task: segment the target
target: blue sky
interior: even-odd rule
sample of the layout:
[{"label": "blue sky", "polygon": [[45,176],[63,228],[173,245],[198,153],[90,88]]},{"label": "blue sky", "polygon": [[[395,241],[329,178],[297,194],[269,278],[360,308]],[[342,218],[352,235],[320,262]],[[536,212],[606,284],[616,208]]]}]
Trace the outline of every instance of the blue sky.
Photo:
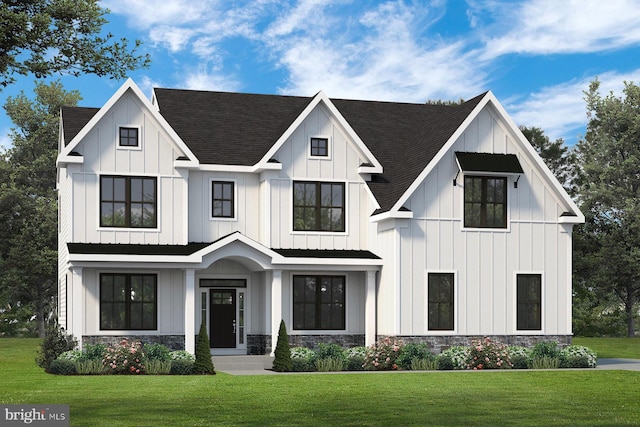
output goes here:
[{"label": "blue sky", "polygon": [[[100,3],[111,10],[105,30],[130,39],[140,39],[153,61],[150,68],[133,72],[131,76],[149,98],[153,87],[163,87],[311,96],[322,89],[329,97],[388,101],[417,102],[440,99],[468,99],[487,90],[493,91],[517,124],[541,127],[551,139],[561,138],[573,145],[584,133],[587,120],[583,92],[594,78],[599,77],[602,93],[613,92],[620,97],[624,80],[640,83],[640,9],[637,0],[525,0],[521,1],[491,0],[376,1],[370,0],[231,1],[227,0],[104,0]],[[79,105],[101,107],[123,82],[104,78],[63,76],[61,80],[66,90],[78,89],[84,98]],[[31,96],[34,78],[28,75],[0,93],[0,103],[22,91]],[[7,117],[0,113],[0,145],[8,146],[7,134],[11,125]]]}]

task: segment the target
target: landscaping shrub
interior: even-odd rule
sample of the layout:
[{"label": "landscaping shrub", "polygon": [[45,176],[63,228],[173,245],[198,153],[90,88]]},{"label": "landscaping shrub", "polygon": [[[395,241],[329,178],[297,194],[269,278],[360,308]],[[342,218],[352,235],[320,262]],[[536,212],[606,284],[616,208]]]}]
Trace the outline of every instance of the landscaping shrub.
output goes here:
[{"label": "landscaping shrub", "polygon": [[587,347],[575,345],[565,347],[565,348],[560,351],[560,368],[595,368],[597,365],[597,354],[592,350]]},{"label": "landscaping shrub", "polygon": [[145,374],[145,367],[144,363],[145,357],[142,344],[139,342],[131,342],[124,338],[120,343],[109,346],[105,352],[105,356],[103,360],[103,364],[107,373],[116,374]]},{"label": "landscaping shrub", "polygon": [[412,361],[410,369],[415,371],[419,371],[434,370],[438,369],[438,365],[437,360],[435,356],[432,358],[422,358],[424,359],[416,358],[412,359]]},{"label": "landscaping shrub", "polygon": [[65,375],[72,375],[77,373],[76,365],[74,361],[71,360],[58,358],[54,360],[50,363],[48,372],[52,374]]},{"label": "landscaping shrub", "polygon": [[316,364],[316,370],[323,372],[332,371],[343,371],[346,364],[346,360],[343,348],[339,345],[334,343],[328,344],[320,343],[316,352],[317,356]]},{"label": "landscaping shrub", "polygon": [[284,320],[281,320],[278,335],[277,344],[274,353],[273,370],[277,372],[287,372],[292,370],[291,354],[289,344],[288,336]]},{"label": "landscaping shrub", "polygon": [[437,369],[440,370],[454,370],[454,363],[452,358],[451,355],[445,354],[440,354],[436,359]]},{"label": "landscaping shrub", "polygon": [[534,369],[556,369],[559,367],[560,357],[539,356],[532,358],[531,363],[531,367]]},{"label": "landscaping shrub", "polygon": [[316,370],[319,372],[342,371],[344,368],[344,360],[339,358],[331,357],[321,359],[317,359],[315,363]]},{"label": "landscaping shrub", "polygon": [[453,346],[443,352],[440,354],[451,358],[452,365],[454,370],[464,370],[468,369],[468,365],[466,361],[470,351],[470,347],[460,346]]},{"label": "landscaping shrub", "polygon": [[315,362],[317,359],[317,353],[310,349],[305,347],[294,347],[290,349],[291,363],[291,370],[295,372],[307,372],[314,371],[316,368]]},{"label": "landscaping shrub", "polygon": [[173,361],[183,360],[188,361],[192,363],[195,362],[195,356],[185,350],[178,350],[170,352],[170,359]]},{"label": "landscaping shrub", "polygon": [[509,346],[507,349],[511,363],[513,369],[527,369],[530,364],[530,350],[524,347],[520,346]]},{"label": "landscaping shrub", "polygon": [[367,347],[353,347],[345,350],[346,364],[346,370],[351,371],[360,371],[365,370],[363,366],[366,356]]},{"label": "landscaping shrub", "polygon": [[540,342],[536,344],[531,351],[530,366],[535,369],[555,369],[559,367],[560,361],[560,351],[557,346],[557,342],[554,341],[550,342]]},{"label": "landscaping shrub", "polygon": [[503,369],[512,367],[509,359],[509,355],[506,345],[499,342],[494,341],[487,337],[486,337],[481,340],[473,340],[466,359],[466,362],[469,368],[474,370],[489,369]]},{"label": "landscaping shrub", "polygon": [[367,348],[367,351],[363,365],[365,370],[397,370],[398,366],[396,362],[403,344],[402,341],[388,337],[374,344]]},{"label": "landscaping shrub", "polygon": [[209,339],[204,321],[202,323],[197,338],[195,361],[193,365],[193,374],[215,374],[215,372],[210,351],[210,346]]},{"label": "landscaping shrub", "polygon": [[171,358],[169,349],[165,346],[161,344],[154,343],[152,344],[148,343],[144,345],[143,350],[146,356],[148,361],[155,361],[170,362]]},{"label": "landscaping shrub", "polygon": [[85,375],[96,375],[104,373],[105,369],[101,359],[92,359],[88,360],[81,360],[76,362],[76,369],[78,374]]},{"label": "landscaping shrub", "polygon": [[83,358],[84,356],[82,351],[80,350],[69,350],[64,352],[58,356],[58,359],[62,359],[67,360],[74,362],[77,362],[84,359]]},{"label": "landscaping shrub", "polygon": [[45,333],[45,337],[41,343],[41,347],[36,358],[36,363],[47,372],[49,372],[50,365],[55,360],[64,352],[76,348],[77,342],[72,335],[67,333],[55,323],[50,323],[47,327]]},{"label": "landscaping shrub", "polygon": [[397,359],[397,365],[402,369],[411,370],[414,360],[435,360],[435,356],[429,351],[427,345],[423,343],[410,343],[403,346]]},{"label": "landscaping shrub", "polygon": [[94,344],[96,345],[89,344],[85,344],[81,361],[94,360],[103,360],[106,350],[106,346],[102,344]]},{"label": "landscaping shrub", "polygon": [[172,364],[171,360],[164,360],[155,359],[146,361],[146,373],[150,375],[165,375],[170,373]]},{"label": "landscaping shrub", "polygon": [[189,375],[193,373],[193,368],[194,362],[186,359],[175,359],[171,361],[170,370],[170,375]]}]

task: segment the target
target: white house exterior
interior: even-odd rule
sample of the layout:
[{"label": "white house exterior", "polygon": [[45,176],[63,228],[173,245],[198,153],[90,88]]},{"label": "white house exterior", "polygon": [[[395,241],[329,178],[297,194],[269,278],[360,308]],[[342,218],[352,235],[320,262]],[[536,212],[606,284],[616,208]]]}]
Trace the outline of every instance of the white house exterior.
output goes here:
[{"label": "white house exterior", "polygon": [[519,344],[548,338],[567,343],[571,336],[571,299],[572,227],[585,219],[490,91],[457,106],[391,103],[329,99],[322,91],[311,98],[157,89],[150,102],[129,79],[101,109],[62,108],[58,173],[59,205],[59,322],[81,342],[109,342],[127,336],[194,352],[195,337],[202,321],[207,327],[213,354],[262,354],[272,352],[282,318],[294,345],[313,346],[320,342],[336,342],[345,346],[368,345],[387,335],[428,343],[434,350],[484,335]]}]

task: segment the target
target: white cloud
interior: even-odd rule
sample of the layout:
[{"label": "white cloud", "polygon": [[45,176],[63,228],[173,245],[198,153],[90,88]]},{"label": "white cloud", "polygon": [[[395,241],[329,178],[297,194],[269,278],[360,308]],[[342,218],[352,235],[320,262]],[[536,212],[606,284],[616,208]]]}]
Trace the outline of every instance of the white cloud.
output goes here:
[{"label": "white cloud", "polygon": [[197,22],[201,20],[203,15],[215,8],[218,2],[207,0],[163,0],[159,2],[144,0],[101,0],[102,6],[107,8],[113,13],[120,14],[127,17],[129,26],[135,28],[148,29],[158,25],[171,26],[179,26]]},{"label": "white cloud", "polygon": [[608,72],[597,76],[591,76],[578,80],[543,88],[539,91],[531,94],[522,102],[514,101],[505,103],[505,107],[516,123],[520,125],[540,127],[550,139],[554,140],[561,137],[570,142],[580,135],[584,136],[587,123],[586,106],[584,99],[584,91],[588,90],[589,83],[597,77],[600,82],[599,93],[604,96],[612,92],[617,96],[623,96],[624,81],[640,82],[640,69],[627,73]]},{"label": "white cloud", "polygon": [[475,2],[470,8],[475,10],[470,14],[476,18],[482,13],[479,9],[495,14],[496,23],[484,26],[486,44],[484,58],[488,59],[511,53],[540,54],[563,53],[581,53],[605,51],[640,44],[640,9],[636,0],[613,0],[609,1],[595,0],[535,0],[520,3],[504,2],[489,2],[480,6]]},{"label": "white cloud", "polygon": [[197,90],[226,91],[234,92],[240,89],[241,85],[237,80],[223,73],[216,69],[210,70],[205,66],[201,66],[197,69],[188,71],[187,72],[182,79],[183,83],[179,86],[186,89]]}]

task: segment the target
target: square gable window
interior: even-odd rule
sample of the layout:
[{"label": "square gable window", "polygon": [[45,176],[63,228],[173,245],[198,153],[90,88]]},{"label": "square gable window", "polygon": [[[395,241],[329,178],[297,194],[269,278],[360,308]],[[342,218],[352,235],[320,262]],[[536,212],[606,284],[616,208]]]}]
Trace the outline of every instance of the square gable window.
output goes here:
[{"label": "square gable window", "polygon": [[310,157],[320,157],[329,158],[329,137],[310,137]]},{"label": "square gable window", "polygon": [[119,138],[119,147],[124,148],[140,148],[139,134],[140,136],[140,128],[130,126],[126,127],[122,126],[118,128]]}]

